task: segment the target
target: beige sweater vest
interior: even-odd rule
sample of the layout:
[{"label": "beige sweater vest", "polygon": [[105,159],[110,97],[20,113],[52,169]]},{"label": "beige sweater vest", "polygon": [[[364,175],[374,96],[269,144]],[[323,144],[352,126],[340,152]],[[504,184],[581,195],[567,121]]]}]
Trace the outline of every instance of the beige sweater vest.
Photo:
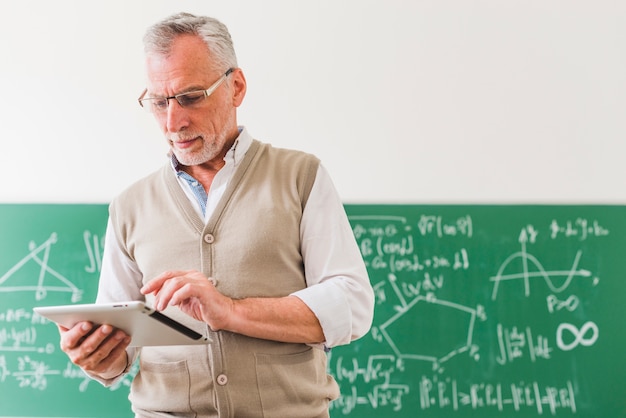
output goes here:
[{"label": "beige sweater vest", "polygon": [[[166,270],[195,269],[217,280],[217,290],[232,298],[285,296],[306,286],[300,246],[300,220],[320,162],[315,157],[301,152],[274,148],[255,140],[235,173],[213,215],[206,224],[199,217],[181,189],[171,168],[167,166],[133,185],[111,203],[110,214],[117,238],[126,254],[136,262],[143,276],[144,283]],[[213,343],[205,346],[145,347],[140,352],[140,371],[132,383],[130,398],[137,417],[308,417],[328,417],[328,402],[338,397],[338,385],[326,372],[326,354],[303,344],[282,343],[248,337],[224,331],[212,332],[204,324],[189,318],[174,308],[165,312],[194,328],[209,332]]]}]

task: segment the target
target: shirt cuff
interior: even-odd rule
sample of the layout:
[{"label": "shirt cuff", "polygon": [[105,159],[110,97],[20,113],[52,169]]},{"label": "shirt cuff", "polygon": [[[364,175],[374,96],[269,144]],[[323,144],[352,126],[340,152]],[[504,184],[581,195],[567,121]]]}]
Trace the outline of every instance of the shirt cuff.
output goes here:
[{"label": "shirt cuff", "polygon": [[350,309],[350,305],[346,299],[343,290],[331,281],[327,281],[304,289],[291,294],[302,300],[316,316],[320,323],[326,340],[324,343],[325,347],[329,348],[350,343],[352,339],[352,313]]}]

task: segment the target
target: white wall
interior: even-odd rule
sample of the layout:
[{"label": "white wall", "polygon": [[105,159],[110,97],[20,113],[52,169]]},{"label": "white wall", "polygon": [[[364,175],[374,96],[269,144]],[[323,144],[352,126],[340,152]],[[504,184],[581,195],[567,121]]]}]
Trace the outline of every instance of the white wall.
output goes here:
[{"label": "white wall", "polygon": [[626,165],[623,161],[626,137],[626,2],[601,0],[430,0],[240,0],[126,1],[15,0],[0,2],[0,116],[3,148],[0,154],[0,202],[107,202],[123,188],[164,163],[165,144],[151,117],[140,111],[135,100],[144,86],[141,37],[146,27],[171,13],[183,10],[215,16],[228,24],[250,88],[238,118],[256,137],[276,145],[306,150],[319,156],[331,173],[344,200],[351,203],[626,203]]}]

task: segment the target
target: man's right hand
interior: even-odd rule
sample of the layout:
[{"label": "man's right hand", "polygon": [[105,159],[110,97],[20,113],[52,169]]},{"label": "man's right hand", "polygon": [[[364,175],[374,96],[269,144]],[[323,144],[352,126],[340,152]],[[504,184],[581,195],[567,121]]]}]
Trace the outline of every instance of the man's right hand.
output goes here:
[{"label": "man's right hand", "polygon": [[124,332],[109,325],[95,325],[89,322],[80,322],[69,329],[58,325],[61,338],[60,346],[74,364],[78,366],[88,373],[96,375],[103,379],[112,379],[123,373],[128,364],[126,350],[132,338]]}]

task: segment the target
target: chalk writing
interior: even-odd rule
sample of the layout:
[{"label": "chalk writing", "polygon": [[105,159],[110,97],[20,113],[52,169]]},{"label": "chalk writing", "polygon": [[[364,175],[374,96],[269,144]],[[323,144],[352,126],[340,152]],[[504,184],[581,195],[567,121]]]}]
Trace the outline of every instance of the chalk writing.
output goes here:
[{"label": "chalk writing", "polygon": [[608,235],[609,233],[608,229],[604,228],[597,220],[590,221],[582,218],[578,218],[574,221],[568,220],[563,223],[559,223],[557,220],[553,220],[550,225],[551,238],[555,239],[560,236],[568,237],[575,237],[582,241],[587,239],[589,237],[600,237]]},{"label": "chalk writing", "polygon": [[[342,396],[331,404],[333,415],[361,416],[367,410],[381,411],[375,416],[414,416],[422,410],[435,417],[462,416],[465,410],[484,411],[486,416],[494,415],[505,417],[577,414],[578,410],[578,377],[569,369],[559,371],[556,378],[533,370],[563,366],[562,353],[573,353],[596,345],[601,327],[592,319],[575,326],[566,315],[579,315],[584,296],[593,295],[593,290],[602,283],[594,267],[597,254],[584,243],[608,238],[612,232],[601,220],[578,217],[563,220],[553,217],[541,222],[520,221],[516,230],[496,239],[517,244],[512,246],[485,241],[484,225],[468,214],[421,213],[413,217],[364,215],[349,216],[354,234],[371,277],[376,298],[376,316],[367,342],[368,356],[357,346],[354,356],[347,350],[333,349],[329,356],[329,370],[341,386]],[[484,374],[494,376],[491,380],[476,381],[473,376]],[[477,290],[457,291],[466,287]]]},{"label": "chalk writing", "polygon": [[520,330],[515,326],[510,329],[506,329],[499,323],[497,329],[498,342],[500,349],[500,353],[496,360],[499,364],[503,365],[516,359],[524,357],[526,352],[531,362],[534,362],[541,358],[546,359],[550,359],[550,354],[553,350],[550,346],[547,338],[543,336],[538,336],[534,339],[531,327]]},{"label": "chalk writing", "polygon": [[[58,238],[56,233],[52,233],[48,239],[39,246],[33,240],[29,244],[29,253],[0,277],[0,292],[16,292],[21,291],[26,292],[33,291],[35,299],[39,301],[45,299],[48,292],[66,292],[70,293],[72,302],[76,302],[81,299],[82,291],[77,287],[67,278],[49,266],[51,247],[56,243]],[[31,261],[41,266],[35,283],[10,285],[8,281],[14,274]],[[45,281],[50,276],[55,283],[47,285]]]},{"label": "chalk writing", "polygon": [[402,403],[403,399],[409,392],[409,386],[403,384],[395,385],[375,385],[372,390],[364,394],[359,394],[357,387],[351,386],[351,392],[335,401],[331,406],[331,410],[339,410],[344,414],[349,414],[358,406],[366,406],[372,409],[386,409],[394,411],[400,411],[403,405]]},{"label": "chalk writing", "polygon": [[97,234],[94,234],[90,231],[84,231],[83,236],[85,247],[89,260],[89,264],[85,267],[85,271],[91,273],[98,272],[101,270],[102,258],[102,250],[104,247],[104,237],[99,238]]},{"label": "chalk writing", "polygon": [[[330,405],[332,417],[410,417],[451,418],[469,416],[508,418],[536,416],[576,417],[619,416],[626,408],[626,397],[619,372],[626,364],[614,351],[626,345],[620,319],[624,313],[619,298],[624,287],[614,285],[626,276],[626,226],[626,209],[612,212],[604,208],[487,206],[408,206],[346,205],[347,213],[374,289],[376,304],[371,332],[349,345],[334,347],[328,354],[328,372],[337,380],[342,395]],[[92,416],[94,399],[101,400],[103,387],[89,378],[60,351],[57,327],[32,312],[33,305],[74,303],[93,300],[101,267],[106,214],[104,206],[101,229],[74,225],[74,218],[65,227],[55,221],[50,232],[36,227],[23,234],[28,240],[8,240],[0,253],[0,416],[15,398],[22,402],[8,414],[18,416],[29,403],[26,399],[40,398],[47,408],[63,408],[64,402],[57,402],[59,389],[71,399],[84,397],[88,410],[76,412],[75,416]],[[125,399],[139,364],[133,364],[130,374],[105,391],[120,406],[97,416],[131,416]],[[50,412],[50,416],[72,416],[61,410]]]},{"label": "chalk writing", "polygon": [[[521,251],[516,252],[508,257],[501,265],[496,275],[489,279],[494,282],[492,297],[495,300],[498,294],[499,287],[502,282],[522,280],[524,288],[524,296],[530,296],[530,278],[537,278],[543,279],[552,292],[559,293],[567,289],[574,278],[578,277],[585,278],[592,278],[591,272],[585,269],[579,269],[578,266],[582,255],[582,251],[577,251],[569,268],[561,270],[546,271],[538,259],[527,251],[527,243],[529,240],[529,235],[526,230],[522,230],[519,237],[519,241],[521,246]],[[517,259],[521,259],[523,268],[521,272],[517,272],[504,274],[508,267]],[[560,286],[556,284],[555,277],[567,277]],[[529,269],[529,261],[536,268],[536,272]]]},{"label": "chalk writing", "polygon": [[548,311],[551,313],[565,309],[566,311],[572,312],[577,309],[580,303],[580,299],[575,295],[571,295],[566,298],[567,299],[561,300],[554,295],[551,294],[547,296],[547,303]]},{"label": "chalk writing", "polygon": [[523,383],[471,383],[464,386],[455,379],[440,380],[436,377],[431,379],[423,376],[419,384],[420,394],[420,407],[425,410],[433,408],[459,410],[466,408],[473,409],[496,409],[500,411],[510,410],[512,412],[517,412],[527,408],[540,415],[547,413],[554,416],[561,409],[566,409],[572,412],[576,412],[576,402],[575,395],[571,381],[566,381],[562,387],[542,386],[537,382]]},{"label": "chalk writing", "polygon": [[[594,344],[598,340],[599,334],[599,328],[594,322],[588,321],[579,329],[573,325],[568,323],[563,323],[558,326],[557,331],[557,344],[560,349],[565,351],[569,351],[580,345],[588,347]],[[564,342],[564,336],[566,330],[573,337],[573,341],[569,343]]]},{"label": "chalk writing", "polygon": [[421,215],[417,225],[419,231],[421,235],[427,235],[434,234],[438,237],[463,235],[471,237],[473,232],[472,227],[472,218],[468,215],[462,216],[456,219],[448,220],[439,215]]},{"label": "chalk writing", "polygon": [[[84,392],[91,381],[80,368],[73,365],[61,352],[65,365],[53,365],[47,362],[47,358],[54,359],[58,353],[58,334],[54,324],[36,314],[30,309],[18,307],[0,309],[0,382],[13,381],[19,388],[45,391],[48,387],[51,378],[60,379],[78,380],[78,391]],[[27,254],[8,269],[0,278],[0,291],[7,295],[15,292],[32,293],[34,300],[43,301],[52,293],[70,294],[70,302],[77,302],[82,298],[83,291],[62,273],[52,267],[54,260],[53,246],[59,243],[60,235],[54,231],[46,241],[38,245],[33,240],[29,242]],[[84,249],[88,262],[84,267],[85,272],[96,273],[101,269],[102,250],[103,242],[99,235],[85,229],[83,236]],[[27,272],[24,276],[32,283],[25,283],[24,278],[18,281],[16,277],[28,268]],[[37,269],[33,270],[30,265],[36,265]],[[32,272],[36,272],[36,277],[32,277]],[[51,334],[53,340],[48,339]],[[120,382],[117,387],[124,384]]]}]

